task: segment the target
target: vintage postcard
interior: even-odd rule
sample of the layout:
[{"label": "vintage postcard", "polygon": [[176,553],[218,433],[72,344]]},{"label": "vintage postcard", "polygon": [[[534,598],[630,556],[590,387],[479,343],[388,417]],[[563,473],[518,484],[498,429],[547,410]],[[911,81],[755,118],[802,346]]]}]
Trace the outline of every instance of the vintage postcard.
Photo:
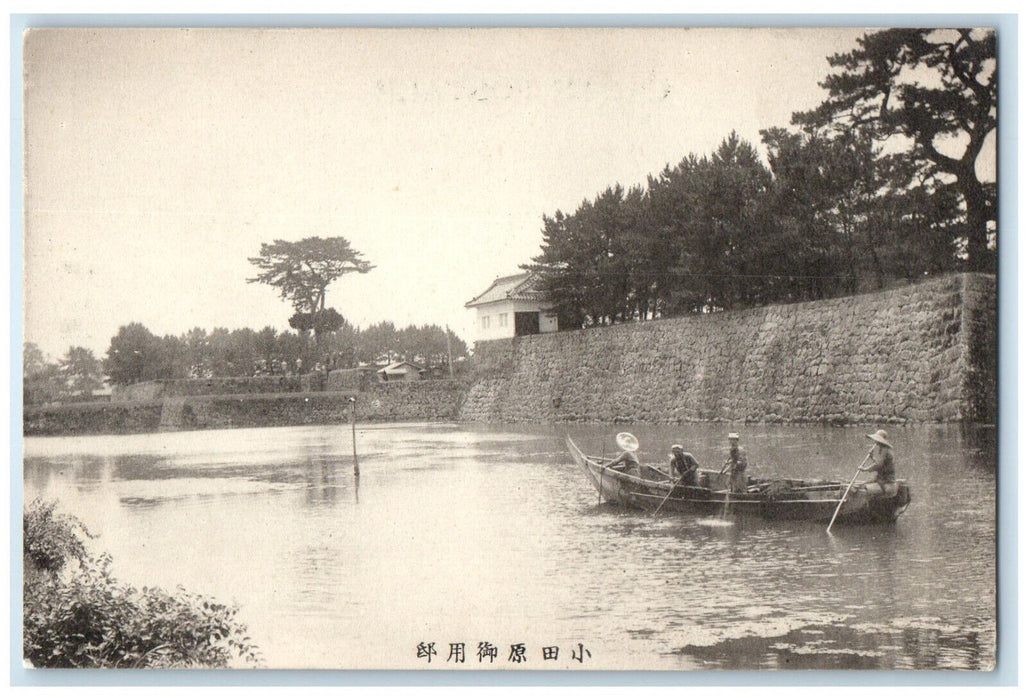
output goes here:
[{"label": "vintage postcard", "polygon": [[23,564],[22,659],[31,668],[485,671],[994,670],[997,662],[997,260],[997,29],[924,27],[758,28],[30,28],[23,35]]}]

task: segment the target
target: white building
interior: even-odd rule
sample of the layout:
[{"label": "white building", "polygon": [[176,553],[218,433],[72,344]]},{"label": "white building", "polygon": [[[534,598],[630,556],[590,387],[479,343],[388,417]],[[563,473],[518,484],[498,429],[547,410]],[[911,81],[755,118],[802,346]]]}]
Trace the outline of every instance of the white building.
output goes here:
[{"label": "white building", "polygon": [[466,308],[475,308],[476,314],[477,340],[487,340],[558,331],[557,317],[546,308],[544,294],[535,288],[536,276],[528,271],[521,274],[498,278],[483,292],[465,304]]}]

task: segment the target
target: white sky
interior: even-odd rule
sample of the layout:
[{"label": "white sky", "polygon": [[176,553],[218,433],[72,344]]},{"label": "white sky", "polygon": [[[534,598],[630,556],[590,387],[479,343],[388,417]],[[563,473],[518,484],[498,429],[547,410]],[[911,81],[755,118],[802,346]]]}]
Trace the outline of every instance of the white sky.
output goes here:
[{"label": "white sky", "polygon": [[378,322],[448,325],[470,344],[474,340],[473,313],[462,306],[499,275],[512,274],[539,252],[542,214],[572,210],[610,184],[636,184],[691,152],[709,154],[733,128],[760,149],[759,129],[788,125],[791,113],[818,105],[829,54],[851,49],[860,29],[430,30],[102,30],[37,30],[24,41],[26,130],[25,337],[55,359],[80,344],[102,356],[119,326],[138,320],[156,334],[180,334],[191,328],[286,326],[292,310],[271,287],[245,283],[262,241],[343,235],[377,267],[367,275],[347,275],[330,287],[327,302],[360,328]]}]

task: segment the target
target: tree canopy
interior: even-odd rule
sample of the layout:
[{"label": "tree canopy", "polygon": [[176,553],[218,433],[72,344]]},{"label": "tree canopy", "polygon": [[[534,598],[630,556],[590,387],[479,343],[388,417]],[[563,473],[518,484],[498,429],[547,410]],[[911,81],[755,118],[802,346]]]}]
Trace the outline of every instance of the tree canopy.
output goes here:
[{"label": "tree canopy", "polygon": [[[344,369],[367,363],[405,359],[429,367],[443,367],[451,357],[456,359],[469,354],[466,343],[449,330],[435,325],[397,327],[391,322],[382,322],[361,330],[328,308],[324,317],[329,322],[317,344],[306,343],[300,332],[279,332],[269,326],[258,331],[248,328],[231,330],[194,328],[179,336],[158,337],[139,322],[123,326],[112,340],[102,365],[112,384],[125,385],[149,380],[230,377],[291,373],[297,370],[296,360],[300,358],[302,371],[311,372],[320,363],[324,369]],[[48,362],[37,346],[30,343],[25,345],[24,368],[27,403],[59,400],[71,396],[73,391],[85,392],[101,379],[98,360],[90,364],[91,353],[81,348],[71,348],[66,358],[59,363]]]},{"label": "tree canopy", "polygon": [[344,237],[323,238],[310,237],[297,241],[278,240],[261,244],[260,255],[247,259],[260,270],[260,274],[246,281],[266,284],[278,288],[281,298],[289,301],[297,312],[313,315],[320,311],[324,311],[327,287],[346,273],[366,273],[374,268]]},{"label": "tree canopy", "polygon": [[103,384],[102,364],[94,355],[92,351],[86,348],[74,346],[69,349],[67,354],[60,362],[61,373],[66,377],[68,390],[74,395],[91,396],[93,392],[102,388]]},{"label": "tree canopy", "polygon": [[169,352],[169,342],[164,343],[141,323],[131,323],[119,328],[117,335],[113,337],[103,364],[104,371],[113,384],[126,385],[156,379],[176,374],[169,361],[173,353]]},{"label": "tree canopy", "polygon": [[522,267],[536,273],[562,328],[609,324],[687,313],[706,312],[771,303],[810,300],[880,288],[899,280],[912,281],[925,275],[961,269],[960,240],[965,230],[955,189],[910,180],[915,166],[905,154],[888,153],[868,134],[861,131],[793,131],[776,127],[762,132],[768,164],[763,163],[756,149],[732,131],[710,155],[691,154],[648,179],[647,187],[613,185],[572,212],[543,216],[541,253]]},{"label": "tree canopy", "polygon": [[856,49],[827,58],[832,71],[821,84],[828,96],[817,109],[793,114],[793,130],[776,126],[761,131],[767,161],[733,131],[711,155],[691,154],[648,179],[646,188],[613,185],[573,211],[543,216],[541,253],[523,268],[536,272],[563,329],[848,294],[948,271],[995,269],[996,183],[989,180],[983,151],[997,127],[996,33],[982,29],[893,29],[869,32],[859,39]]},{"label": "tree canopy", "polygon": [[947,188],[958,195],[966,217],[965,244],[968,269],[993,270],[996,256],[990,246],[989,223],[996,220],[995,183],[980,180],[976,167],[988,137],[997,127],[997,89],[996,36],[992,30],[892,28],[867,34],[859,39],[857,49],[829,57],[829,63],[835,70],[821,84],[828,92],[828,98],[815,110],[794,114],[793,123],[807,128],[840,131],[860,130],[881,141],[903,139],[908,160],[907,184],[923,187],[926,193],[950,197]]},{"label": "tree canopy", "polygon": [[72,346],[64,357],[55,362],[48,359],[35,343],[24,343],[23,348],[23,400],[27,403],[45,403],[72,399],[77,400],[90,399],[94,392],[103,388],[103,375],[101,363],[88,348]]}]

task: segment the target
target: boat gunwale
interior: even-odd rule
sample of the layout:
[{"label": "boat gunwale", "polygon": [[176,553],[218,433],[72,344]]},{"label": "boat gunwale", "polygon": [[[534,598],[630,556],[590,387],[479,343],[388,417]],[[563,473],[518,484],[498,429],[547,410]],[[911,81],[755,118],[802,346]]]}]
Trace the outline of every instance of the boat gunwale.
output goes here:
[{"label": "boat gunwale", "polygon": [[[615,468],[603,465],[597,457],[584,454],[568,436],[568,441],[574,448],[590,470],[602,474],[609,472],[616,474],[616,479],[630,483],[646,486],[666,488],[674,483],[672,488],[695,489],[715,494],[723,494],[730,493],[742,500],[759,499],[765,501],[768,494],[763,491],[732,492],[728,489],[717,489],[700,486],[677,485],[667,473],[650,464],[641,465],[668,477],[661,481],[640,477]],[[817,484],[812,483],[799,487],[786,489],[785,493],[802,489],[807,492],[823,490],[827,491],[840,490],[846,486],[841,482],[826,482]],[[812,503],[822,501],[837,502],[839,498],[829,499],[786,499],[777,497],[773,499],[775,503],[796,502]],[[697,471],[703,474],[721,476],[721,473],[715,470],[702,468]],[[768,487],[781,480],[769,479],[756,482],[759,485]],[[802,480],[790,479],[802,483],[808,483]]]},{"label": "boat gunwale", "polygon": [[[651,465],[641,465],[668,477],[660,481],[643,478],[603,464],[599,458],[585,454],[573,441],[570,436],[566,434],[566,442],[574,460],[586,471],[597,490],[602,494],[604,490],[603,479],[607,474],[618,483],[627,485],[632,498],[642,503],[668,502],[683,505],[720,505],[730,502],[746,512],[756,506],[760,508],[789,509],[817,508],[840,503],[840,497],[826,498],[790,497],[790,491],[809,493],[828,491],[840,492],[845,486],[840,482],[810,483],[800,479],[784,478],[757,482],[762,487],[753,491],[735,492],[699,486],[680,486],[666,473]],[[853,496],[862,495],[864,502],[842,499],[856,505],[855,512],[862,512],[876,500],[876,496],[862,489],[852,490]],[[789,487],[778,493],[770,493],[765,489],[781,481],[793,482],[804,486]],[[675,489],[701,490],[706,497],[675,494]],[[700,473],[721,476],[720,472],[700,468]],[[661,496],[652,490],[668,491]],[[899,514],[907,509],[905,504]],[[896,482],[905,484],[905,479]]]}]

